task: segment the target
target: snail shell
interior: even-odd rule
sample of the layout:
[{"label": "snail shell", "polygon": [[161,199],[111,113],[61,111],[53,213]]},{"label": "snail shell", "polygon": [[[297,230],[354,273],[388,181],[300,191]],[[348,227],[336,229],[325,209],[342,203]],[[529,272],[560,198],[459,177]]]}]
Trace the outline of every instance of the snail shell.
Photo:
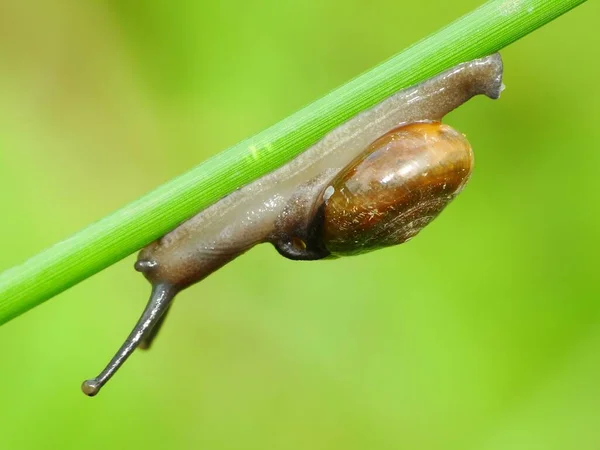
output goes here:
[{"label": "snail shell", "polygon": [[434,219],[463,188],[468,180],[473,166],[473,153],[470,145],[463,135],[447,125],[437,122],[412,124],[392,130],[372,143],[367,150],[334,179],[324,192],[322,241],[324,245],[333,256],[353,255],[405,242],[413,237],[424,227]]}]

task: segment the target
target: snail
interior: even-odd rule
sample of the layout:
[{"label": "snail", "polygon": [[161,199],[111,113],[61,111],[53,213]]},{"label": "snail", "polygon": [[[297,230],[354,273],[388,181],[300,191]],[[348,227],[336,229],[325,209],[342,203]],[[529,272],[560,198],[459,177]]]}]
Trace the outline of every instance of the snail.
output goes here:
[{"label": "snail", "polygon": [[259,243],[271,243],[282,256],[294,260],[314,260],[354,255],[407,241],[433,220],[464,187],[470,176],[473,164],[472,149],[464,136],[441,121],[442,117],[476,95],[483,94],[493,99],[498,98],[502,89],[502,63],[499,53],[460,64],[428,80],[400,91],[340,125],[287,164],[224,197],[140,251],[135,269],[143,273],[152,285],[150,300],[135,327],[115,356],[98,376],[83,383],[82,391],[94,397],[137,347],[148,348],[159,329],[173,299],[178,292],[199,281]]}]

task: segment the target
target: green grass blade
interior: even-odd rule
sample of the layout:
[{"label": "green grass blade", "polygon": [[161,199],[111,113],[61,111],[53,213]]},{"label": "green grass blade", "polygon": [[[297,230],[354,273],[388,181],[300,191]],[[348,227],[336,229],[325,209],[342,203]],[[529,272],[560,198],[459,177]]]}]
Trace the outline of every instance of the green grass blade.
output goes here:
[{"label": "green grass blade", "polygon": [[499,50],[580,4],[586,0],[492,0],[470,13],[268,129],[224,151],[193,169],[23,263],[0,274],[0,325],[134,252],[233,190],[269,172],[293,158],[333,128],[359,112],[375,104],[396,91],[421,81],[461,62],[484,56]]}]

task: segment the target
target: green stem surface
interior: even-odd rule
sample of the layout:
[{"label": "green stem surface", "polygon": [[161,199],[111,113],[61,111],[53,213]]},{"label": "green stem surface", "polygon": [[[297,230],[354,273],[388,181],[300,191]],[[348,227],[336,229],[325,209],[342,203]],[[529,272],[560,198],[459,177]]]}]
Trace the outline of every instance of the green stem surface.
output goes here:
[{"label": "green stem surface", "polygon": [[287,118],[256,135],[231,147],[99,221],[15,267],[0,274],[0,324],[8,321],[134,252],[167,232],[202,209],[238,188],[286,163],[334,128],[359,112],[372,106],[397,91],[426,79],[461,62],[485,56],[501,49],[580,4],[586,0],[491,0],[475,10]]}]

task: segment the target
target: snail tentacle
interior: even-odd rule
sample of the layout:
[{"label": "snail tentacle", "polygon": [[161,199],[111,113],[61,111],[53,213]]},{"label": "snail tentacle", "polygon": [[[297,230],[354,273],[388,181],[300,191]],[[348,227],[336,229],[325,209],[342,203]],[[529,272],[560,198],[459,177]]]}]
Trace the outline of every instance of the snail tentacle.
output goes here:
[{"label": "snail tentacle", "polygon": [[89,396],[95,396],[106,383],[146,337],[158,323],[169,307],[172,300],[177,292],[172,286],[164,284],[158,284],[153,286],[152,292],[148,303],[136,325],[122,346],[103,371],[95,378],[84,381],[82,385],[82,391]]}]

